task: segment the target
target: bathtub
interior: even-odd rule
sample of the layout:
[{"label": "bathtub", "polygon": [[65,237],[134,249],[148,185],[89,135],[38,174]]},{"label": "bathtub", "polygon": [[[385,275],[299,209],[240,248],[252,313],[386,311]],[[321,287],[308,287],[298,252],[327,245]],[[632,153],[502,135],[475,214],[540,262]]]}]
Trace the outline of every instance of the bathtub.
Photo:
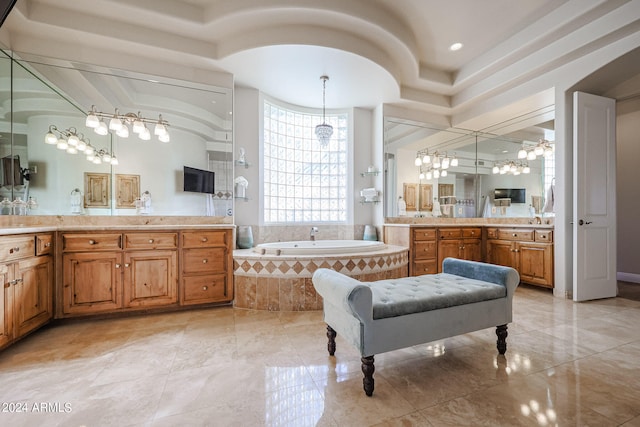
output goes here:
[{"label": "bathtub", "polygon": [[324,255],[328,254],[335,255],[340,255],[358,253],[379,251],[385,249],[386,245],[382,242],[375,241],[355,240],[318,240],[314,241],[294,241],[265,243],[257,245],[252,251],[264,255]]},{"label": "bathtub", "polygon": [[322,310],[322,299],[316,292],[311,279],[314,272],[319,268],[329,268],[347,275],[361,281],[374,281],[408,276],[408,248],[374,241],[352,240],[318,240],[314,241],[295,241],[259,244],[255,249],[234,249],[234,307],[241,308],[274,311]]}]

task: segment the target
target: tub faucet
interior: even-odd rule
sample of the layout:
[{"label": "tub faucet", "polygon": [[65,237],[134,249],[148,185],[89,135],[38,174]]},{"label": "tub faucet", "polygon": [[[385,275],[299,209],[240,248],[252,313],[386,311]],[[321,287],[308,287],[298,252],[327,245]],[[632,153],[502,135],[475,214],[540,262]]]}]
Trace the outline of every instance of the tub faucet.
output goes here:
[{"label": "tub faucet", "polygon": [[311,241],[315,241],[315,236],[318,231],[318,228],[314,226],[315,227],[311,227],[310,234],[310,239]]}]

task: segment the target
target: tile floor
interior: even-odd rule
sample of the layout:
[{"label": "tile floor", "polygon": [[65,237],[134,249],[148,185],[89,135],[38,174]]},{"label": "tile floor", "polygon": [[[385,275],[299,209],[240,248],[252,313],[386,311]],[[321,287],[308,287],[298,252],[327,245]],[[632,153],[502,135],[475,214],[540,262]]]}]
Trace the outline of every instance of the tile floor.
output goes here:
[{"label": "tile floor", "polygon": [[376,356],[376,388],[372,398],[363,393],[358,353],[338,336],[336,358],[327,356],[325,329],[320,312],[264,312],[235,309],[229,307],[107,320],[88,320],[46,327],[0,354],[0,426],[420,426],[567,426],[640,426],[640,302],[619,298],[578,304],[551,296],[547,290],[522,286],[517,290],[513,323],[509,327],[507,358],[498,358],[492,329]]}]

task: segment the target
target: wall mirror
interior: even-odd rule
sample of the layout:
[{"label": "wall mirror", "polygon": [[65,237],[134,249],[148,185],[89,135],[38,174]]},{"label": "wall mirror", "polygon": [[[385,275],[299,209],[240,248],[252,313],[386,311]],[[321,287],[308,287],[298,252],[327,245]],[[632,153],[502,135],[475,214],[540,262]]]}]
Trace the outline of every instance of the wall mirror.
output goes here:
[{"label": "wall mirror", "polygon": [[[0,62],[0,90],[4,114],[0,118],[1,197],[9,200],[34,198],[38,206],[29,213],[36,215],[131,215],[142,212],[135,204],[123,203],[134,194],[144,194],[150,199],[143,213],[152,215],[231,216],[233,172],[232,88],[217,87],[46,58],[21,55],[18,59],[10,52],[2,51]],[[98,112],[108,115],[134,115],[150,120],[145,124],[150,132],[150,140],[143,140],[132,132],[133,118],[128,123],[129,136],[125,137],[110,129],[104,136],[86,126],[86,118],[93,105]],[[109,201],[96,205],[76,202],[86,191],[85,174],[109,175]],[[183,170],[185,166],[214,172],[215,182],[213,193],[184,192]],[[68,143],[70,135],[75,135],[107,156],[100,164],[87,159],[86,152],[70,150],[57,143],[47,144],[44,137],[49,133]],[[161,119],[168,129],[169,141],[164,143],[154,134],[155,122]],[[116,179],[124,176],[137,176],[136,188],[131,188],[131,180]],[[117,165],[109,161],[109,155],[117,157]],[[106,115],[103,119],[108,127],[111,118]]]},{"label": "wall mirror", "polygon": [[553,214],[550,193],[554,184],[555,167],[554,106],[549,106],[478,131],[456,128],[447,128],[400,118],[384,117],[385,200],[384,207],[386,217],[395,217],[402,213],[398,208],[399,197],[403,197],[407,217],[435,216],[440,217],[508,217],[548,216]]}]

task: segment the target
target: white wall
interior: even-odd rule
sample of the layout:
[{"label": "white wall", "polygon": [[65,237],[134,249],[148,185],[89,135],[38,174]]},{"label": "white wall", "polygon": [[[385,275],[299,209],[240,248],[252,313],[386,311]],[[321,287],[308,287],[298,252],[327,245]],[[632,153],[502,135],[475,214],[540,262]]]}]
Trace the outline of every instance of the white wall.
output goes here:
[{"label": "white wall", "polygon": [[[638,254],[640,250],[640,227],[637,222],[640,217],[640,191],[638,187],[638,167],[640,160],[640,104],[636,110],[618,115],[616,124],[617,130],[617,269],[620,279],[640,282],[640,263],[638,263]],[[616,108],[620,109],[620,102]]]}]

